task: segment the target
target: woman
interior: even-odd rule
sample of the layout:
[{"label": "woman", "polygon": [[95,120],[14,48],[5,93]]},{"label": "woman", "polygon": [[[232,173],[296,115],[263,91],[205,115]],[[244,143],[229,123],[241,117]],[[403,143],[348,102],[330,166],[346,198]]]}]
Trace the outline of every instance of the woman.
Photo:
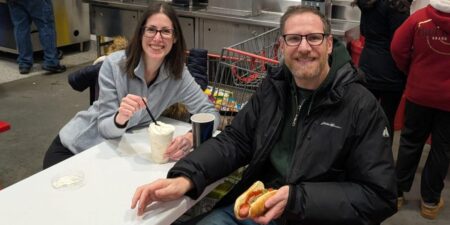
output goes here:
[{"label": "woman", "polygon": [[359,67],[364,73],[367,83],[366,87],[370,90],[379,101],[389,121],[390,126],[389,132],[392,141],[393,133],[393,126],[396,112],[402,96],[405,84],[406,77],[396,66],[392,58],[390,51],[390,44],[395,31],[409,15],[409,8],[410,2],[407,0],[356,0],[352,3],[357,5],[361,10],[360,32],[365,38],[365,45],[360,56]]},{"label": "woman", "polygon": [[[63,127],[49,148],[44,159],[44,169],[49,167],[108,139],[121,137],[128,129],[149,123],[150,118],[145,108],[146,101],[150,110],[157,118],[167,107],[179,101],[185,105],[190,113],[208,112],[215,114],[216,118],[215,128],[219,122],[219,114],[184,66],[185,52],[185,43],[175,11],[168,5],[164,3],[155,3],[148,8],[139,21],[129,45],[126,50],[113,53],[106,58],[101,68],[99,76],[99,99],[86,111],[79,112],[71,121]],[[172,159],[176,160],[184,156],[193,145],[192,133],[188,132],[184,135],[175,138],[167,149],[166,154]]]},{"label": "woman", "polygon": [[398,202],[400,207],[404,203],[403,192],[408,192],[411,188],[418,165],[422,155],[424,145],[429,135],[432,135],[432,144],[423,169],[421,179],[421,216],[430,219],[435,219],[444,206],[444,201],[441,195],[450,164],[450,73],[448,66],[450,59],[450,1],[430,0],[430,5],[417,11],[401,25],[395,33],[391,47],[393,57],[398,67],[408,75],[405,93],[406,100],[405,107],[405,117],[404,126],[401,133],[397,164],[397,177],[399,197]]}]

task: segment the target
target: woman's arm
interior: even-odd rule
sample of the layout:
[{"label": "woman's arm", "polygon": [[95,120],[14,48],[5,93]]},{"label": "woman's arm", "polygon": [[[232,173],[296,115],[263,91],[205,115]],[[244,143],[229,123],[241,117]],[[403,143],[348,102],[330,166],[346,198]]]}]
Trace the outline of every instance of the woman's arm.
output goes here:
[{"label": "woman's arm", "polygon": [[130,94],[123,96],[118,93],[118,88],[127,89],[127,76],[119,69],[117,64],[120,60],[115,61],[107,57],[100,70],[99,77],[99,89],[100,87],[98,103],[99,110],[98,121],[98,125],[99,133],[105,138],[116,138],[122,136],[125,132],[130,118],[138,111],[142,110],[145,106],[141,96]]}]

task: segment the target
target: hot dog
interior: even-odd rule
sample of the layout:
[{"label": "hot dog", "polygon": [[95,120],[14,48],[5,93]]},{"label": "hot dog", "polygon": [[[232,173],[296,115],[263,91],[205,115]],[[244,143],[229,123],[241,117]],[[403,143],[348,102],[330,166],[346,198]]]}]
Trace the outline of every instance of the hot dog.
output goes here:
[{"label": "hot dog", "polygon": [[276,193],[276,190],[270,189],[265,189],[264,185],[261,181],[257,181],[251,186],[242,194],[236,199],[234,207],[234,213],[236,217],[241,220],[248,218],[252,218],[260,216],[264,214],[266,210],[265,205],[265,201]]}]

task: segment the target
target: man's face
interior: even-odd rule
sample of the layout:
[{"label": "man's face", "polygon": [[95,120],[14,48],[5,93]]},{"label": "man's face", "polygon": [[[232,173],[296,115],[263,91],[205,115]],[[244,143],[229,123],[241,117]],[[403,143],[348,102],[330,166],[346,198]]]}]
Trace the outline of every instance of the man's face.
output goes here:
[{"label": "man's face", "polygon": [[[328,64],[328,57],[332,50],[332,38],[331,35],[325,36],[325,38],[321,44],[316,46],[312,46],[307,42],[305,37],[302,37],[301,43],[297,46],[288,46],[285,41],[281,39],[281,48],[283,52],[285,63],[292,73],[297,86],[309,89],[316,89],[326,77],[330,68]],[[324,28],[320,17],[312,13],[306,12],[306,13],[291,15],[286,21],[283,34],[290,34],[307,35],[313,33],[324,33]]]}]

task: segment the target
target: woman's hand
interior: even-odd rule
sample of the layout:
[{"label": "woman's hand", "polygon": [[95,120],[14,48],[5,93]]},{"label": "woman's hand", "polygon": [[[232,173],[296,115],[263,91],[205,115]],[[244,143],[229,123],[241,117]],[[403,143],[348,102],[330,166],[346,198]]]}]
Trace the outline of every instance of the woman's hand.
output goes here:
[{"label": "woman's hand", "polygon": [[189,132],[181,136],[174,138],[169,146],[166,151],[166,155],[171,159],[174,160],[178,160],[185,156],[188,152],[189,153],[193,146],[193,137],[192,132]]},{"label": "woman's hand", "polygon": [[129,94],[123,98],[121,102],[119,107],[117,116],[116,117],[115,122],[120,125],[124,125],[136,112],[146,107],[141,96],[133,95],[134,94]]}]

